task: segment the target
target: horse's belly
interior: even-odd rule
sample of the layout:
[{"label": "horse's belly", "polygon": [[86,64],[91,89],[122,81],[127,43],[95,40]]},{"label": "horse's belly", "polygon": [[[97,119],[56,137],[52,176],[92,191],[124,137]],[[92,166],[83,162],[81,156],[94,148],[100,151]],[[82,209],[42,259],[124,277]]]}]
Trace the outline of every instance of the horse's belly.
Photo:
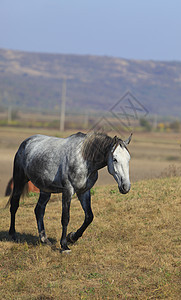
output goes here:
[{"label": "horse's belly", "polygon": [[36,186],[42,191],[50,193],[62,193],[64,189],[62,185],[57,185],[52,183],[46,182],[36,182]]},{"label": "horse's belly", "polygon": [[28,176],[29,180],[38,188],[42,191],[52,193],[59,193],[63,192],[64,187],[63,186],[60,179],[58,182],[51,174],[46,174],[46,172],[43,173],[45,174],[40,173],[35,176],[34,175],[34,174],[29,173]]}]

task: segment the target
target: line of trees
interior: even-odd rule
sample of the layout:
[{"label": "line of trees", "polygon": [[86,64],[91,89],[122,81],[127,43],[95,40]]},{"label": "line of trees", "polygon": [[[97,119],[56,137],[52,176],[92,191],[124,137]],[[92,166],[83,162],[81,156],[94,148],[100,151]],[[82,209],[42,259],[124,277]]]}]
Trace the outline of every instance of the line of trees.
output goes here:
[{"label": "line of trees", "polygon": [[160,122],[156,124],[156,127],[153,123],[153,122],[145,118],[140,118],[139,123],[140,127],[145,131],[158,131],[162,132],[167,131],[167,132],[171,131],[176,132],[180,132],[181,130],[181,121],[176,120],[171,122]]}]

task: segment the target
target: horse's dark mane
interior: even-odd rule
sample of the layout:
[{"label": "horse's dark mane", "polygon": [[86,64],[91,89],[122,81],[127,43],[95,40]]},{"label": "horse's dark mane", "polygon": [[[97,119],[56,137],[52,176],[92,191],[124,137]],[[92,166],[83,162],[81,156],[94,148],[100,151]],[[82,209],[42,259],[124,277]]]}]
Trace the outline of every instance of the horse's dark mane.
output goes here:
[{"label": "horse's dark mane", "polygon": [[87,134],[83,143],[82,148],[82,154],[85,160],[92,161],[98,161],[100,162],[105,160],[106,158],[106,156],[112,144],[113,140],[113,138],[112,138],[106,134],[98,132],[92,132]]}]

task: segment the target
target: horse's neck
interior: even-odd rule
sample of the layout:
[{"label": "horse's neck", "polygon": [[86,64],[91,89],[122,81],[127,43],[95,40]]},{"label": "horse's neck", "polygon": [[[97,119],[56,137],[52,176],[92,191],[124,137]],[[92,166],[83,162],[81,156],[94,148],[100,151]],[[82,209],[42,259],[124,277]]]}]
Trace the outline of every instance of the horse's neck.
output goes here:
[{"label": "horse's neck", "polygon": [[106,161],[99,163],[97,167],[98,167],[98,171],[99,170],[105,167],[106,165],[107,167],[107,161]]},{"label": "horse's neck", "polygon": [[90,171],[91,172],[97,171],[103,168],[107,165],[107,161],[105,159],[104,161],[90,162],[88,164],[88,168]]},{"label": "horse's neck", "polygon": [[100,169],[101,169],[107,165],[107,158],[109,149],[109,145],[107,145],[102,142],[102,145],[99,140],[100,139],[95,139],[89,143],[89,141],[84,143],[83,151],[82,153],[83,157],[87,162],[90,169],[96,171]]}]

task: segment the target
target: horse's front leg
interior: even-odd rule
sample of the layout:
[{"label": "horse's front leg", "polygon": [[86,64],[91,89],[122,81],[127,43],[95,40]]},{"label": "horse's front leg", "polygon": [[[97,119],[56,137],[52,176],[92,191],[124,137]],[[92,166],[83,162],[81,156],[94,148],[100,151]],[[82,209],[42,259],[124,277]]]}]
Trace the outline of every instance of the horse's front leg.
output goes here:
[{"label": "horse's front leg", "polygon": [[71,196],[69,192],[65,191],[62,195],[62,217],[61,221],[62,225],[62,231],[61,242],[60,240],[62,251],[70,252],[71,250],[68,248],[67,243],[67,236],[66,238],[67,232],[67,227],[69,222],[70,214],[70,210]]},{"label": "horse's front leg", "polygon": [[73,243],[77,241],[82,235],[83,233],[92,221],[93,219],[93,215],[91,207],[91,199],[90,190],[82,194],[77,194],[77,195],[79,199],[85,214],[85,218],[83,223],[81,227],[75,232],[73,233],[69,233],[69,236],[68,234],[67,238],[68,243]]}]

